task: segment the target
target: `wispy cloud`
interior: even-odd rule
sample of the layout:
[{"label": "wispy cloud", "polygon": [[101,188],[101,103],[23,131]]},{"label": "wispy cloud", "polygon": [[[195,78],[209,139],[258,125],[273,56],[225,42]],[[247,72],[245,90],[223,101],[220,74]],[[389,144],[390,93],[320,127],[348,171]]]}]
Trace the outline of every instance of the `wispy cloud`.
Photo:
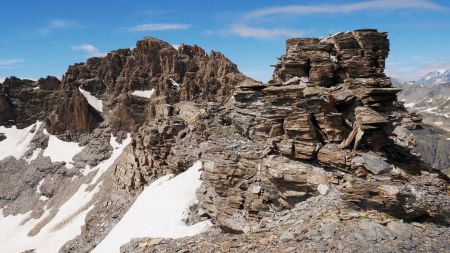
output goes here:
[{"label": "wispy cloud", "polygon": [[76,51],[79,51],[89,56],[90,57],[101,57],[106,55],[106,53],[102,52],[92,44],[89,44],[85,43],[87,44],[82,44],[73,46],[72,49]]},{"label": "wispy cloud", "polygon": [[49,22],[45,25],[37,29],[37,34],[40,35],[45,35],[56,31],[69,29],[74,28],[77,26],[77,23],[73,21],[64,19],[56,19]]},{"label": "wispy cloud", "polygon": [[395,63],[387,64],[386,70],[386,74],[391,77],[399,79],[403,81],[408,81],[417,80],[421,78],[430,72],[435,71],[441,69],[450,69],[450,61],[436,61],[432,62],[427,62],[423,64],[416,66],[412,68],[402,68],[404,67],[408,67],[408,63]]},{"label": "wispy cloud", "polygon": [[263,39],[279,37],[297,37],[302,35],[303,33],[302,31],[290,29],[274,28],[261,28],[253,27],[246,25],[232,25],[225,33],[235,34],[244,37],[250,37],[259,39]]},{"label": "wispy cloud", "polygon": [[123,30],[131,32],[140,32],[157,31],[178,30],[185,30],[190,28],[191,26],[190,24],[176,23],[149,23],[145,24],[141,24],[129,27],[124,28]]},{"label": "wispy cloud", "polygon": [[[340,13],[344,14],[348,13],[364,11],[374,11],[378,10],[385,11],[391,11],[407,9],[417,9],[435,11],[450,11],[448,8],[428,0],[372,0],[354,3],[342,4],[301,5],[293,5],[277,6],[254,10],[242,14],[236,17],[233,21],[227,28],[223,29],[218,33],[235,35],[243,37],[250,37],[258,39],[265,39],[277,37],[289,37],[302,35],[304,32],[294,29],[288,27],[268,28],[261,25],[277,19],[295,16],[301,16],[317,14],[336,14]],[[207,31],[211,34],[215,32]],[[257,26],[251,24],[258,24],[258,28]]]},{"label": "wispy cloud", "polygon": [[365,1],[357,3],[326,5],[294,5],[271,7],[252,11],[245,14],[243,19],[249,20],[263,18],[275,15],[301,15],[316,14],[339,13],[347,13],[368,10],[388,10],[411,9],[420,9],[436,11],[448,11],[448,8],[445,7],[428,0],[374,0],[372,1]]},{"label": "wispy cloud", "polygon": [[4,59],[0,58],[0,69],[9,69],[19,67],[22,62],[25,60],[21,59]]}]

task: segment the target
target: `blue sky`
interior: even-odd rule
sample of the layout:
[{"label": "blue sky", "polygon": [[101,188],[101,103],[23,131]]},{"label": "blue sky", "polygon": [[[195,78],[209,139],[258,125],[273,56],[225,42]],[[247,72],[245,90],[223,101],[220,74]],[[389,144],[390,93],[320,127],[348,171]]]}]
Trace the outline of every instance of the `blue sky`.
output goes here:
[{"label": "blue sky", "polygon": [[61,78],[70,64],[85,61],[88,57],[102,55],[106,52],[119,48],[133,47],[136,41],[146,36],[157,37],[175,45],[181,43],[198,45],[208,50],[220,51],[237,64],[240,70],[253,78],[264,81],[270,80],[273,69],[269,65],[277,62],[276,57],[282,54],[285,48],[284,40],[289,37],[317,37],[324,36],[340,31],[347,31],[360,28],[376,28],[381,31],[389,32],[391,48],[387,69],[387,74],[406,80],[413,80],[434,69],[450,68],[450,0],[404,0],[334,1],[278,1],[274,0],[224,1],[183,1],[167,0],[163,1],[123,0],[79,0],[75,1],[47,0],[38,1],[32,0],[0,0],[0,79],[11,75],[35,79],[48,75],[54,75]]}]

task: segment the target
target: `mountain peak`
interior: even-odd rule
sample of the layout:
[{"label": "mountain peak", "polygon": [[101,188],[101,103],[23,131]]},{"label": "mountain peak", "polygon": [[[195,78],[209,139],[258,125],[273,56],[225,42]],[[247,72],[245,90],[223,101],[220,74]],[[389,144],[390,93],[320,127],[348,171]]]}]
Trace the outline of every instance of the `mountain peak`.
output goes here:
[{"label": "mountain peak", "polygon": [[435,85],[443,83],[450,82],[450,69],[439,69],[428,73],[424,76],[418,81],[419,83],[426,84]]},{"label": "mountain peak", "polygon": [[[291,251],[300,251],[305,247],[294,238],[305,235],[317,242],[330,241],[330,247],[357,251],[364,241],[380,238],[384,248],[374,251],[395,252],[400,243],[415,241],[416,251],[435,252],[426,242],[425,232],[433,235],[433,246],[444,249],[448,230],[433,223],[449,221],[448,178],[441,178],[411,150],[416,142],[410,130],[420,125],[420,118],[407,112],[396,96],[400,89],[392,87],[390,79],[384,74],[385,60],[389,52],[389,41],[386,33],[368,29],[336,34],[325,38],[298,38],[287,40],[286,50],[275,65],[272,81],[264,85],[255,82],[238,71],[236,65],[216,51],[207,55],[201,47],[182,45],[176,50],[167,42],[151,38],[138,41],[136,48],[113,51],[106,56],[71,66],[62,80],[50,77],[30,83],[20,79],[9,79],[0,91],[0,226],[11,233],[0,233],[0,241],[4,252],[24,252],[34,248],[36,252],[120,252],[119,246],[133,238],[180,238],[204,231],[212,225],[216,238],[198,237],[201,242],[185,246],[181,242],[157,245],[157,247],[181,247],[193,252],[210,252],[212,243],[237,242],[226,247],[260,252],[277,252],[289,246]],[[157,243],[136,242],[140,245],[124,252],[150,252]],[[181,249],[160,248],[157,252],[177,252]],[[418,228],[402,221],[422,223]],[[242,240],[242,232],[250,240]],[[239,240],[227,240],[238,235]]]}]

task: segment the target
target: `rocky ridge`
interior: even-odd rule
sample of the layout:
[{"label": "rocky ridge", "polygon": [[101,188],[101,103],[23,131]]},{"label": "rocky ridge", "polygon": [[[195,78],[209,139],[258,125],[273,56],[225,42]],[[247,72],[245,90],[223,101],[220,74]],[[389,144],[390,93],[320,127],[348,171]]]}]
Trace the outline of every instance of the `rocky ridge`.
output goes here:
[{"label": "rocky ridge", "polygon": [[441,170],[448,170],[450,167],[450,155],[448,151],[450,146],[450,83],[431,84],[413,83],[403,83],[399,87],[403,89],[398,95],[399,100],[404,102],[406,108],[410,111],[421,115],[423,124],[421,128],[413,131],[418,143],[414,151],[422,155],[423,159],[431,164],[435,168]]},{"label": "rocky ridge", "polygon": [[420,79],[417,81],[422,84],[433,85],[437,85],[442,83],[446,83],[450,82],[450,69],[439,69],[441,70],[433,71],[428,73]]},{"label": "rocky ridge", "polygon": [[[336,34],[323,39],[303,38],[289,39],[286,44],[286,52],[275,66],[273,78],[268,84],[259,83],[241,74],[235,65],[219,53],[206,54],[200,47],[182,45],[177,49],[162,41],[150,38],[139,41],[134,50],[124,49],[113,51],[103,58],[91,58],[85,63],[71,66],[61,82],[51,77],[34,82],[12,78],[5,80],[0,95],[1,125],[27,126],[39,120],[45,121],[46,129],[66,140],[75,140],[91,148],[75,158],[75,168],[67,170],[62,163],[53,173],[39,174],[31,182],[26,180],[20,184],[34,186],[44,176],[46,180],[58,176],[61,181],[54,181],[51,198],[67,185],[70,177],[88,163],[94,165],[110,156],[111,151],[105,143],[111,134],[125,140],[126,132],[132,132],[132,141],[103,177],[100,191],[93,200],[94,208],[89,209],[81,234],[61,248],[60,252],[86,252],[94,248],[119,220],[144,187],[163,175],[182,172],[199,159],[203,161],[202,185],[197,191],[198,204],[191,208],[190,224],[208,219],[216,226],[211,232],[180,240],[138,239],[121,248],[123,252],[151,252],[276,251],[281,248],[289,252],[305,251],[309,248],[329,251],[354,252],[364,243],[380,252],[403,250],[431,251],[450,248],[446,240],[450,210],[449,179],[433,169],[412,152],[416,142],[410,131],[421,124],[419,115],[408,113],[396,96],[400,89],[391,87],[390,79],[384,75],[385,60],[389,51],[388,34],[369,29]],[[24,203],[28,196],[7,196],[1,203],[6,213],[26,213],[31,207],[14,210],[14,203]],[[12,159],[0,161],[3,174],[11,167],[30,169],[22,160]],[[84,90],[102,102],[102,110],[91,100]],[[136,96],[134,91],[152,91],[149,97]],[[432,245],[424,242],[425,234],[439,242]],[[35,145],[45,146],[45,137]]]},{"label": "rocky ridge", "polygon": [[[341,221],[347,219],[334,212],[334,218],[340,228],[328,237],[331,243],[320,244],[308,243],[310,249],[320,248],[326,251],[356,251],[360,246],[359,241],[374,241],[367,246],[380,241],[403,237],[392,231],[398,226],[411,228],[405,222],[437,221],[446,225],[449,217],[448,178],[433,170],[411,151],[415,144],[415,139],[409,130],[418,128],[421,119],[418,115],[408,113],[402,103],[397,101],[396,94],[401,90],[391,87],[390,79],[384,75],[384,63],[389,51],[387,35],[373,30],[359,30],[349,33],[340,33],[324,39],[288,39],[286,53],[275,66],[274,79],[267,85],[246,82],[238,86],[233,96],[219,112],[214,110],[215,118],[200,138],[192,131],[185,135],[190,139],[203,140],[199,145],[199,154],[204,163],[203,186],[198,190],[199,206],[195,220],[211,219],[222,232],[176,241],[153,239],[137,240],[122,248],[122,252],[159,252],[187,250],[187,252],[240,251],[276,251],[284,246],[288,252],[307,251],[299,238],[313,234],[322,239],[322,231],[313,229],[321,224],[302,226],[277,219],[279,211],[295,216],[299,204],[315,210],[308,201],[320,201],[318,195],[327,195],[330,190],[340,192],[327,203],[338,202],[343,204],[342,212],[361,212],[349,220],[355,232],[350,232]],[[364,226],[372,234],[376,228],[386,231],[386,239],[376,236],[372,239],[356,234],[358,238],[336,246],[340,229],[349,239],[354,233],[364,233]],[[416,247],[419,236],[412,240],[409,236],[403,247],[389,242],[375,251],[393,251],[399,248],[423,250]],[[363,222],[358,221],[358,216],[371,218]],[[244,233],[246,240],[232,234]],[[286,225],[294,227],[284,232]],[[268,222],[272,227],[266,229]]]}]

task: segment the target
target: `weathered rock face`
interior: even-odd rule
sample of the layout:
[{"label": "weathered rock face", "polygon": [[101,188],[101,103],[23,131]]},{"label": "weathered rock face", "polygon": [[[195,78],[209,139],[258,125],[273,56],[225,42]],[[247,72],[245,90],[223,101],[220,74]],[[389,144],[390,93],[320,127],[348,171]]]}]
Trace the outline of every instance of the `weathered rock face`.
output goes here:
[{"label": "weathered rock face", "polygon": [[[61,126],[69,126],[68,129],[74,129],[82,132],[93,128],[101,120],[93,113],[85,112],[77,102],[78,88],[88,91],[94,96],[103,101],[104,111],[101,116],[109,121],[113,128],[134,131],[148,119],[154,116],[155,107],[149,104],[172,104],[182,101],[207,101],[222,102],[227,98],[231,96],[237,83],[247,79],[238,70],[236,66],[218,52],[212,52],[208,55],[201,47],[182,45],[177,49],[169,44],[157,39],[147,38],[137,42],[135,49],[123,49],[114,51],[102,58],[91,58],[84,64],[77,64],[70,67],[65,76],[62,83],[63,89],[68,91],[61,101],[71,101],[67,103],[62,103],[58,110],[62,113],[55,113],[58,117],[51,121],[54,131],[60,133],[66,130]],[[152,101],[148,98],[134,96],[130,93],[137,90],[154,90],[154,97],[158,97],[158,101]],[[67,111],[77,111],[85,117],[76,119],[70,128],[70,118],[60,117]]]},{"label": "weathered rock face", "polygon": [[[389,44],[385,33],[380,33],[374,30],[361,30],[348,33],[342,33],[323,39],[288,39],[286,54],[282,56],[269,85],[264,85],[248,80],[241,82],[234,92],[232,97],[223,104],[218,103],[165,101],[158,104],[152,104],[151,115],[139,130],[130,150],[128,159],[116,168],[115,175],[119,186],[131,192],[138,192],[145,185],[164,174],[180,172],[198,158],[204,161],[203,186],[198,190],[199,208],[195,220],[210,218],[218,227],[228,232],[248,232],[259,226],[261,220],[320,193],[326,193],[332,187],[337,187],[346,194],[344,200],[363,209],[375,209],[394,216],[412,220],[430,216],[447,219],[446,211],[439,211],[447,202],[436,201],[436,195],[427,195],[427,191],[445,192],[446,182],[436,178],[427,190],[423,189],[422,197],[400,185],[411,182],[429,167],[411,152],[416,140],[409,131],[420,124],[420,118],[413,114],[409,114],[396,98],[397,89],[391,87],[390,80],[384,74],[384,61],[389,50]],[[385,188],[386,180],[392,183]]]},{"label": "weathered rock face", "polygon": [[[238,71],[237,67],[220,53],[213,51],[208,55],[204,50],[197,46],[182,45],[177,49],[167,43],[157,39],[147,38],[137,42],[135,49],[122,49],[114,51],[102,58],[95,57],[89,59],[86,63],[71,65],[61,82],[54,77],[47,77],[36,82],[14,78],[5,79],[0,95],[1,111],[0,124],[4,125],[9,121],[15,121],[20,128],[30,125],[38,119],[46,119],[48,128],[51,133],[60,134],[65,133],[75,139],[78,133],[88,133],[98,126],[100,122],[107,120],[112,127],[118,130],[134,131],[148,119],[155,115],[155,110],[167,104],[172,104],[182,101],[201,101],[222,102],[233,94],[234,88],[239,82],[248,79]],[[103,111],[97,111],[80,92],[81,88],[103,103]],[[133,91],[153,90],[154,97],[159,97],[153,101],[149,98],[132,95]]]},{"label": "weathered rock face", "polygon": [[[114,153],[113,136],[123,140],[132,131],[133,140],[98,183],[101,187],[87,207],[92,206],[81,234],[63,247],[61,252],[87,252],[94,248],[119,220],[144,187],[163,175],[182,172],[198,160],[203,161],[202,185],[197,191],[198,205],[193,206],[189,224],[209,218],[220,231],[205,238],[194,238],[199,246],[193,250],[205,251],[205,239],[237,242],[233,233],[253,233],[250,240],[233,246],[239,247],[265,239],[256,251],[274,250],[279,246],[300,251],[294,239],[304,232],[311,247],[325,247],[319,235],[323,233],[334,247],[361,247],[354,239],[386,242],[406,232],[396,223],[402,220],[413,222],[431,221],[437,224],[449,224],[450,218],[449,178],[432,170],[411,152],[416,142],[409,130],[420,124],[420,117],[408,113],[395,97],[399,89],[391,87],[390,79],[384,75],[384,63],[389,51],[388,35],[372,30],[358,30],[353,32],[339,33],[323,39],[291,39],[287,41],[286,53],[282,56],[268,85],[258,83],[242,75],[233,63],[219,53],[206,54],[200,47],[182,45],[177,50],[167,43],[156,39],[147,38],[137,43],[136,48],[116,50],[101,58],[91,58],[85,63],[71,66],[61,82],[51,77],[34,82],[12,78],[6,80],[0,93],[0,124],[14,124],[26,126],[38,120],[44,121],[49,132],[78,141],[87,147],[75,157],[75,168],[69,170],[60,162],[45,178],[43,192],[52,201],[65,186],[60,183],[53,187],[49,182],[68,182],[76,175],[80,177],[73,189],[98,176],[85,165],[94,166]],[[154,247],[152,239],[133,243],[124,251],[138,252],[173,250],[186,246],[186,241]],[[34,189],[43,176],[29,169],[34,181],[28,191],[38,202]],[[432,238],[444,238],[443,229],[429,223],[426,229],[443,235]],[[42,133],[42,139],[34,139],[37,148],[44,148],[49,137]],[[26,164],[25,159],[8,159],[3,171],[11,164]],[[406,249],[414,248],[409,238],[397,243]],[[396,244],[379,247],[379,252],[392,251]],[[21,170],[13,170],[15,174],[5,179],[10,184]],[[60,181],[52,181],[53,174],[64,175]],[[322,224],[321,219],[330,214],[333,218]],[[426,245],[422,248],[431,251],[439,247]],[[373,220],[366,222],[358,219],[367,215]],[[32,203],[19,210],[25,214]],[[15,196],[18,191],[9,192],[0,186],[1,190]],[[28,183],[21,181],[17,189]],[[137,96],[135,91],[139,91],[145,96]],[[279,239],[269,236],[275,232]],[[5,200],[4,205],[15,207]],[[354,237],[347,236],[355,229]]]},{"label": "weathered rock face", "polygon": [[[101,58],[90,58],[86,63],[71,65],[61,81],[52,76],[35,81],[7,78],[0,87],[0,126],[10,126],[15,125],[19,128],[27,127],[39,121],[44,122],[41,127],[30,132],[36,133],[22,158],[9,157],[0,161],[2,172],[0,188],[0,205],[6,216],[33,211],[33,217],[42,217],[44,204],[54,212],[84,183],[91,182],[93,176],[98,177],[97,188],[89,187],[86,192],[95,195],[90,203],[80,207],[79,212],[91,208],[81,235],[66,244],[60,251],[67,252],[88,252],[110,231],[141,191],[143,187],[162,175],[184,171],[200,158],[199,144],[207,138],[203,133],[218,109],[233,93],[237,84],[250,79],[241,74],[235,65],[218,52],[207,53],[199,47],[183,45],[176,49],[167,43],[156,39],[148,38],[136,43],[136,48],[116,50]],[[62,140],[78,142],[84,148],[76,157],[72,169],[60,162],[51,162],[44,151],[49,145],[49,133]],[[110,158],[112,152],[117,151],[108,140],[116,139],[119,144],[126,139],[127,133],[134,137],[132,143],[108,171],[107,175],[101,176],[105,171],[91,169]],[[0,132],[0,143],[8,137]],[[36,173],[41,169],[46,173]]]},{"label": "weathered rock face", "polygon": [[[443,216],[433,210],[420,207],[419,200],[411,196],[415,204],[410,203],[398,196],[387,196],[379,186],[385,184],[376,180],[389,180],[403,173],[417,175],[430,168],[410,152],[416,142],[408,129],[415,128],[420,122],[420,118],[408,113],[401,103],[397,102],[396,95],[400,90],[392,87],[389,79],[383,73],[384,65],[389,49],[386,33],[380,33],[375,30],[359,30],[353,32],[341,33],[322,39],[291,39],[287,41],[287,50],[275,67],[274,77],[268,86],[252,83],[246,83],[239,86],[228,110],[224,112],[216,122],[221,126],[211,131],[208,141],[200,145],[204,162],[204,187],[199,190],[200,206],[200,215],[213,218],[220,227],[232,231],[248,231],[271,212],[285,209],[316,194],[319,186],[322,190],[331,185],[342,185],[346,181],[361,183],[359,178],[374,180],[370,187],[351,188],[346,199],[362,206],[384,210],[395,210],[391,214],[410,219],[426,216]],[[436,190],[445,192],[445,187],[438,182]],[[375,197],[366,196],[366,192],[373,192]]]},{"label": "weathered rock face", "polygon": [[20,128],[28,126],[34,123],[38,120],[44,120],[48,114],[55,106],[56,92],[59,88],[61,82],[56,78],[48,76],[47,78],[42,78],[37,81],[25,80],[27,79],[22,80],[16,77],[6,78],[0,90],[0,109],[1,113],[0,118],[0,125],[16,125]]}]

